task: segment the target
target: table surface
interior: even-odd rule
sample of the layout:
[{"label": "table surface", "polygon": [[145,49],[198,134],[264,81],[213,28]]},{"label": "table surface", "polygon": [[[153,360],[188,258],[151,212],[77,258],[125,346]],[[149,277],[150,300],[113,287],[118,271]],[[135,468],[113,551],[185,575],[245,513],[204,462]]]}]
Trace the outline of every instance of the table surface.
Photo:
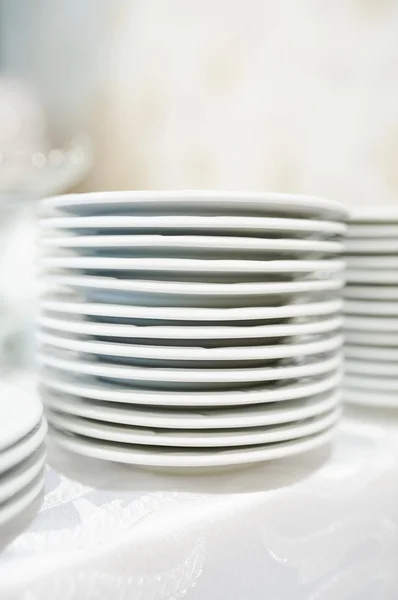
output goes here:
[{"label": "table surface", "polygon": [[334,443],[328,447],[293,459],[279,460],[243,470],[204,476],[168,476],[134,468],[86,459],[61,451],[50,442],[45,494],[42,505],[34,507],[10,527],[0,554],[0,599],[5,600],[128,600],[188,599],[297,600],[397,600],[398,591],[398,414],[357,408],[347,410]]}]

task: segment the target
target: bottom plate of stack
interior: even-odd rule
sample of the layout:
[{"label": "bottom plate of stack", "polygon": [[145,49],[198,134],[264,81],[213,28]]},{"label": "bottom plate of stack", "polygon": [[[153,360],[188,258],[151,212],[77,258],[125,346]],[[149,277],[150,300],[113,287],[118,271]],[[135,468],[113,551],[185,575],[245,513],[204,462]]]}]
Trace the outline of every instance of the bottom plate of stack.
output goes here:
[{"label": "bottom plate of stack", "polygon": [[0,528],[19,515],[39,497],[43,489],[46,454],[44,440],[47,430],[47,426],[42,414],[41,404],[37,400],[26,395],[18,388],[11,385],[2,387],[3,398],[7,401],[0,403]]}]

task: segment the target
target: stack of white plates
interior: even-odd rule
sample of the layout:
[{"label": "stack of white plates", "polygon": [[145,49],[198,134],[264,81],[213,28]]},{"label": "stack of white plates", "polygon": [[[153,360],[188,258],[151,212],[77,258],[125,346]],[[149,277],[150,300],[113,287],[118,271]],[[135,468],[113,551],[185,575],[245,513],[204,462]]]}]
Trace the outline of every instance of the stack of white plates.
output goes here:
[{"label": "stack of white plates", "polygon": [[398,406],[398,210],[391,208],[369,208],[356,209],[348,228],[347,253],[347,286],[345,291],[346,375],[346,399],[351,402],[375,406]]},{"label": "stack of white plates", "polygon": [[0,540],[1,538],[1,527],[25,510],[40,494],[43,488],[43,474],[46,456],[44,441],[47,429],[42,413],[42,406],[38,400],[11,385],[2,385],[0,407]]},{"label": "stack of white plates", "polygon": [[201,469],[249,463],[295,454],[328,442],[339,415],[339,370],[341,358],[341,292],[343,284],[343,243],[345,212],[339,204],[314,198],[272,194],[196,192],[162,192],[98,193],[58,197],[42,201],[40,257],[41,308],[39,322],[42,393],[55,442],[81,454],[151,467]]}]

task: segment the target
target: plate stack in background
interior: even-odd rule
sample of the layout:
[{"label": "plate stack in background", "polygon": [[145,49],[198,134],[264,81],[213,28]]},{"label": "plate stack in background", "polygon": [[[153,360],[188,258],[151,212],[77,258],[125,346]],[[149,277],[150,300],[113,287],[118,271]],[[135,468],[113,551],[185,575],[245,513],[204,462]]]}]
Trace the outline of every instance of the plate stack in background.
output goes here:
[{"label": "plate stack in background", "polygon": [[398,210],[391,208],[368,208],[364,207],[354,210],[348,229],[348,238],[346,243],[347,261],[347,284],[345,293],[346,379],[345,397],[349,402],[373,406],[398,407]]},{"label": "plate stack in background", "polygon": [[44,484],[44,471],[46,456],[44,441],[47,430],[47,426],[43,416],[43,408],[37,398],[32,398],[30,394],[24,392],[15,385],[2,383],[1,390],[0,415],[0,541],[2,537],[2,528],[9,525],[11,521],[25,511],[42,493]]},{"label": "plate stack in background", "polygon": [[329,442],[340,414],[341,318],[344,261],[342,257],[346,212],[338,203],[315,198],[276,194],[178,191],[174,192],[132,192],[71,195],[44,200],[41,204],[40,235],[40,295],[39,338],[41,370],[41,390],[54,442],[79,454],[155,468],[178,469],[210,469],[245,464],[301,453]]}]

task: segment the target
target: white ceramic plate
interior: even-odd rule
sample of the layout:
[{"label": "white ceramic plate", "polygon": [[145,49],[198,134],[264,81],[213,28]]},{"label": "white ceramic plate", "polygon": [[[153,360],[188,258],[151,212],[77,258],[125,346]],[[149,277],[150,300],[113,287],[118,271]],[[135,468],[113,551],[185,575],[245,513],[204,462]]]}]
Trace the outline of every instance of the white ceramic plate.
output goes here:
[{"label": "white ceramic plate", "polygon": [[[52,290],[61,291],[75,289],[84,294],[86,303],[91,301],[111,304],[144,305],[138,310],[151,313],[153,306],[172,306],[176,315],[188,311],[190,320],[207,320],[207,317],[192,317],[196,314],[212,314],[212,308],[236,307],[243,313],[258,304],[265,311],[268,306],[288,304],[290,299],[300,295],[315,296],[323,295],[341,290],[345,282],[340,277],[316,281],[301,281],[276,283],[266,282],[224,284],[220,283],[207,283],[160,281],[120,280],[109,277],[49,275],[42,277],[40,282],[42,294]],[[119,310],[130,311],[130,315],[139,316],[133,306]]]},{"label": "white ceramic plate", "polygon": [[324,279],[333,274],[342,274],[345,265],[344,261],[332,259],[320,260],[210,260],[159,257],[149,258],[71,257],[42,256],[40,260],[40,266],[45,269],[57,269],[77,271],[110,272],[115,278],[130,278],[130,274],[141,274],[144,278],[160,275],[178,278],[188,277],[204,278],[208,279],[213,277],[226,281],[237,278],[244,279],[256,276],[266,277],[270,281],[284,280],[309,275]]},{"label": "white ceramic plate", "polygon": [[160,363],[164,366],[169,366],[179,368],[191,364],[195,367],[212,367],[216,364],[227,368],[247,364],[285,358],[304,357],[331,352],[342,347],[344,337],[337,335],[330,336],[323,340],[298,344],[287,343],[278,345],[207,348],[202,347],[125,344],[81,340],[38,332],[37,338],[41,345],[102,357],[127,358],[129,364],[155,365]]},{"label": "white ceramic plate", "polygon": [[348,269],[357,270],[355,269],[376,270],[398,270],[398,256],[386,256],[382,255],[380,256],[347,256],[346,259]]},{"label": "white ceramic plate", "polygon": [[389,393],[362,389],[346,388],[344,392],[344,400],[349,403],[367,406],[391,408],[398,408],[398,393]]},{"label": "white ceramic plate", "polygon": [[223,341],[231,345],[232,341],[250,344],[277,338],[325,334],[340,329],[343,323],[343,317],[335,316],[310,322],[293,324],[250,326],[152,326],[140,326],[117,323],[113,324],[92,322],[81,319],[74,319],[66,315],[62,318],[52,318],[44,314],[38,317],[38,324],[43,328],[71,334],[115,338],[125,338],[130,343],[136,340],[166,340],[187,342],[191,345],[198,344],[202,341],[208,344],[220,345]]},{"label": "white ceramic plate", "polygon": [[66,414],[49,411],[48,416],[49,422],[59,430],[85,436],[99,440],[150,446],[208,448],[239,446],[246,446],[279,442],[297,439],[322,432],[335,424],[341,415],[341,408],[334,408],[333,410],[319,416],[301,421],[264,427],[258,427],[224,430],[187,430],[159,429],[136,427],[105,423],[78,417],[72,417]]},{"label": "white ceramic plate", "polygon": [[[398,348],[390,348],[373,347],[353,346],[347,344],[345,348],[345,356],[348,358],[363,360],[362,359],[376,362],[383,361],[398,361]],[[398,364],[397,366],[397,376],[398,374]]]},{"label": "white ceramic plate", "polygon": [[23,461],[15,468],[0,477],[0,504],[18,493],[30,483],[44,468],[46,460],[46,451],[44,445],[34,452],[30,457]]},{"label": "white ceramic plate", "polygon": [[55,210],[78,215],[138,214],[194,214],[199,211],[203,215],[207,214],[224,215],[260,215],[267,216],[272,215],[318,217],[322,219],[346,220],[348,213],[344,206],[337,202],[309,196],[288,194],[234,191],[188,190],[172,190],[168,191],[135,191],[113,192],[96,192],[81,194],[69,194],[45,199],[40,202],[40,214],[48,214]]},{"label": "white ceramic plate", "polygon": [[394,394],[398,400],[398,377],[391,377],[393,378],[386,377],[374,376],[371,374],[361,374],[357,375],[353,373],[348,373],[344,379],[344,386],[352,389],[356,389],[360,391],[366,391],[378,393],[389,393]]},{"label": "white ceramic plate", "polygon": [[374,346],[378,346],[383,347],[383,346],[392,347],[398,348],[398,333],[383,333],[371,331],[372,332],[364,331],[355,331],[345,330],[345,338],[346,344],[353,344]]},{"label": "white ceramic plate", "polygon": [[170,392],[158,390],[145,390],[99,380],[92,377],[81,379],[73,376],[65,377],[53,372],[49,369],[43,369],[41,376],[42,385],[43,389],[53,390],[86,399],[109,402],[166,407],[213,407],[222,406],[226,407],[281,402],[301,399],[330,391],[338,386],[341,380],[341,375],[339,371],[325,374],[317,377],[283,381],[275,384],[269,383],[263,387],[248,388],[235,391],[201,392]]},{"label": "white ceramic plate", "polygon": [[294,318],[310,318],[323,317],[328,314],[331,318],[341,311],[343,304],[342,299],[284,304],[280,306],[248,306],[233,308],[201,308],[173,306],[144,306],[98,303],[90,303],[82,301],[76,301],[65,295],[43,296],[40,301],[41,310],[69,315],[87,315],[100,317],[117,322],[121,319],[128,319],[132,321],[152,321],[171,322],[180,326],[187,327],[186,323],[198,323],[201,328],[217,323],[240,323],[248,321],[270,321]]},{"label": "white ceramic plate", "polygon": [[57,217],[41,219],[39,223],[43,235],[46,230],[54,231],[61,234],[67,231],[74,231],[80,233],[91,233],[104,234],[110,232],[114,234],[132,234],[149,233],[197,235],[201,234],[214,235],[256,236],[264,238],[304,237],[323,238],[336,236],[340,237],[346,234],[348,228],[345,224],[333,221],[309,219],[237,216],[195,215],[139,215],[131,216],[125,215],[121,217],[113,215],[88,217]]},{"label": "white ceramic plate", "polygon": [[382,239],[398,237],[398,224],[379,223],[379,224],[374,223],[360,224],[350,223],[347,229],[347,234],[350,241],[356,238],[367,239],[371,241],[375,238],[382,238]]},{"label": "white ceramic plate", "polygon": [[350,212],[350,219],[355,223],[384,223],[388,224],[394,222],[398,223],[398,211],[396,207],[390,206],[365,206],[361,205],[356,207],[351,207]]},{"label": "white ceramic plate", "polygon": [[61,446],[75,453],[100,459],[149,467],[169,469],[202,469],[209,470],[232,466],[249,464],[296,455],[323,446],[333,438],[335,426],[325,432],[297,440],[245,448],[236,448],[231,450],[217,449],[199,449],[159,450],[149,447],[144,447],[108,442],[95,442],[87,438],[75,435],[66,435],[52,429],[52,439]]},{"label": "white ceramic plate", "polygon": [[20,441],[0,453],[0,475],[11,468],[20,463],[36,451],[43,442],[47,431],[47,424],[43,419],[31,432]]},{"label": "white ceramic plate", "polygon": [[345,319],[345,329],[347,330],[367,332],[377,332],[398,333],[398,318],[390,317],[365,317],[347,316]]},{"label": "white ceramic plate", "polygon": [[38,399],[31,396],[15,386],[12,385],[2,384],[0,406],[0,457],[3,450],[20,441],[32,431],[39,422],[42,416],[42,407]]},{"label": "white ceramic plate", "polygon": [[82,236],[41,238],[40,243],[42,249],[52,254],[58,249],[69,249],[83,255],[93,254],[97,256],[109,257],[150,256],[191,258],[195,257],[212,258],[232,258],[234,254],[239,258],[277,258],[286,254],[293,258],[316,254],[320,256],[325,255],[342,253],[344,248],[343,243],[330,241],[287,239],[271,239],[223,236],[202,236],[126,235],[112,235],[98,236]]},{"label": "white ceramic plate", "polygon": [[[355,238],[346,240],[345,244],[346,246],[346,252],[349,254],[363,254],[367,255],[374,254],[381,254],[398,253],[398,235],[396,239],[392,238]],[[398,233],[398,227],[396,232]]]},{"label": "white ceramic plate", "polygon": [[105,422],[110,423],[153,428],[199,430],[241,428],[266,426],[292,422],[322,414],[335,408],[340,402],[340,391],[333,390],[314,397],[288,402],[279,403],[275,406],[271,403],[243,407],[182,409],[151,407],[140,407],[132,405],[110,405],[90,400],[85,400],[62,394],[44,393],[42,397],[46,407],[54,411]]},{"label": "white ceramic plate", "polygon": [[373,359],[368,360],[364,359],[359,359],[347,358],[345,362],[345,370],[347,374],[363,374],[371,376],[382,377],[384,376],[389,377],[397,377],[398,382],[398,362],[377,361]]},{"label": "white ceramic plate", "polygon": [[367,286],[355,285],[347,285],[343,292],[345,298],[353,299],[372,300],[387,300],[398,301],[398,286],[379,286],[371,285]]},{"label": "white ceramic plate", "polygon": [[352,269],[348,268],[346,272],[346,278],[348,286],[352,283],[369,284],[382,284],[387,285],[394,284],[398,284],[398,271],[391,268],[387,269],[383,269],[381,265],[379,269],[375,268],[371,269],[371,268]]},{"label": "white ceramic plate", "polygon": [[398,316],[398,302],[389,301],[387,300],[378,302],[369,300],[364,301],[350,300],[346,300],[344,306],[344,311],[348,314],[363,315],[386,316]]},{"label": "white ceramic plate", "polygon": [[317,360],[313,359],[303,364],[273,367],[263,367],[239,369],[165,369],[125,366],[87,361],[82,359],[80,355],[66,352],[58,352],[52,351],[39,354],[39,361],[43,365],[71,373],[97,376],[109,380],[122,380],[136,383],[142,387],[154,389],[191,389],[196,391],[212,389],[234,389],[253,384],[260,384],[267,381],[274,381],[304,377],[318,376],[340,367],[341,354],[339,353],[331,357],[327,356]]},{"label": "white ceramic plate", "polygon": [[0,526],[3,526],[16,517],[31,505],[39,496],[42,492],[44,487],[44,472],[35,477],[23,490],[21,490],[18,494],[14,495],[11,499],[0,506]]}]

